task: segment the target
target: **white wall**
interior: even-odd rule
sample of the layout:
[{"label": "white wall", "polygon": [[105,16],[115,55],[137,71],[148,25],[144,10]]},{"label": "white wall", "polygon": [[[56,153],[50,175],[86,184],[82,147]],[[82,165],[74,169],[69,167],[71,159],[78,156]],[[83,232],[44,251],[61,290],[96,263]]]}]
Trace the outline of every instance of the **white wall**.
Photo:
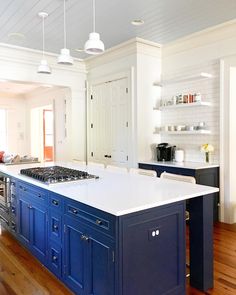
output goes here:
[{"label": "white wall", "polygon": [[[27,118],[28,134],[31,134],[31,138],[29,138],[29,141],[32,142],[32,128],[34,128],[31,123],[31,111],[34,109],[41,109],[47,105],[51,105],[54,111],[54,127],[55,131],[54,138],[54,152],[55,160],[60,161],[67,160],[71,160],[72,150],[70,144],[71,140],[71,136],[70,132],[71,128],[70,120],[66,122],[65,117],[71,118],[71,94],[70,89],[63,89],[56,87],[40,93],[37,91],[31,93],[27,95],[26,104],[27,112]],[[38,116],[37,114],[34,115]],[[40,118],[37,119],[41,120]],[[42,130],[42,123],[41,128]],[[35,134],[34,139],[35,141]],[[42,154],[41,157],[42,160]]]},{"label": "white wall", "polygon": [[1,71],[0,78],[12,81],[28,82],[46,84],[58,86],[63,86],[69,88],[71,92],[70,103],[68,117],[68,139],[67,150],[60,153],[65,156],[65,160],[77,158],[85,159],[86,155],[86,125],[84,115],[86,111],[85,91],[86,71],[84,63],[76,60],[74,66],[71,67],[59,65],[58,66],[56,56],[52,54],[46,54],[46,57],[52,69],[52,75],[46,75],[38,74],[37,71],[38,64],[41,58],[41,52],[37,51],[0,44],[0,65]]},{"label": "white wall", "polygon": [[6,152],[23,155],[28,154],[29,148],[27,141],[26,120],[26,103],[24,97],[19,95],[12,95],[0,93],[0,108],[7,109],[7,139],[8,151]]},{"label": "white wall", "polygon": [[233,128],[233,124],[228,120],[229,114],[229,110],[234,110],[230,107],[229,98],[230,85],[229,80],[230,55],[236,55],[236,22],[233,21],[226,24],[200,32],[182,39],[170,44],[163,46],[163,76],[173,73],[181,72],[185,68],[189,68],[216,62],[221,63],[221,67],[220,74],[221,78],[219,82],[220,108],[221,115],[219,119],[220,129],[220,162],[221,192],[220,194],[221,200],[220,216],[222,221],[231,222],[229,223],[236,222],[236,217],[233,212],[235,207],[235,192],[232,193],[232,185],[233,179],[231,183],[227,180],[234,178],[235,172],[236,171],[231,168],[236,166],[236,162],[232,163],[234,161],[233,154],[230,154],[229,145],[229,141],[236,136],[229,132],[229,128]]},{"label": "white wall", "polygon": [[160,126],[160,114],[156,111],[154,111],[161,94],[161,90],[158,86],[154,86],[154,82],[159,81],[161,76],[161,52],[158,48],[154,55],[149,54],[145,53],[138,53],[137,58],[137,128],[138,136],[137,134],[138,150],[138,161],[142,161],[153,159],[156,157],[156,150],[155,148],[158,143],[160,143],[160,136],[157,134],[155,134],[155,127]]}]

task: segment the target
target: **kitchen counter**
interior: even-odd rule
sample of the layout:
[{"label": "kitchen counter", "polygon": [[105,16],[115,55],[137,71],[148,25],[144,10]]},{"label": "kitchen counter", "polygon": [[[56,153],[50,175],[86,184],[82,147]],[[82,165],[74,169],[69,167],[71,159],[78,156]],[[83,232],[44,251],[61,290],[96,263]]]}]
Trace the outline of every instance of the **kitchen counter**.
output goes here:
[{"label": "kitchen counter", "polygon": [[20,168],[26,168],[26,165],[8,166],[0,165],[0,171],[16,178],[45,189],[104,211],[113,215],[119,216],[176,202],[218,192],[218,188],[192,184],[181,182],[161,179],[140,175],[127,174],[116,172],[107,171],[102,169],[94,168],[86,168],[74,163],[46,163],[42,164],[29,164],[27,168],[57,165],[80,170],[85,170],[92,174],[98,175],[100,179],[95,179],[47,185],[26,176],[20,175]]},{"label": "kitchen counter", "polygon": [[150,160],[146,161],[142,161],[138,163],[143,164],[144,164],[160,166],[172,167],[189,169],[193,169],[195,170],[212,168],[219,167],[219,164],[215,163],[211,164],[212,163],[207,163],[189,162],[191,161],[185,162],[178,162],[170,161],[166,162],[153,160]]}]

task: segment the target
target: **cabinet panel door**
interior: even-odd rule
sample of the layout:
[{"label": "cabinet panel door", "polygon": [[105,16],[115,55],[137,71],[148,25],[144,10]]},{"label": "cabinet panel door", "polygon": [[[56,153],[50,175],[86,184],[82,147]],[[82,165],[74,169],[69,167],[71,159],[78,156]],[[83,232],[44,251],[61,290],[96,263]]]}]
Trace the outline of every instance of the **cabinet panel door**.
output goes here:
[{"label": "cabinet panel door", "polygon": [[30,209],[29,202],[23,198],[20,197],[19,199],[18,214],[18,222],[19,226],[18,227],[19,233],[19,237],[22,242],[27,246],[29,246],[30,242]]},{"label": "cabinet panel door", "polygon": [[185,223],[184,214],[185,210],[184,205],[174,206],[161,208],[155,212],[143,216],[142,214],[127,218],[124,225],[123,246],[123,295],[128,295],[132,294],[139,295],[147,294],[151,295],[164,294],[170,294],[174,295],[181,294],[185,294]]},{"label": "cabinet panel door", "polygon": [[114,295],[114,270],[115,266],[114,259],[114,243],[107,238],[93,231],[89,236],[89,240],[87,243],[89,248],[88,259],[89,263],[88,272],[88,295]]},{"label": "cabinet panel door", "polygon": [[37,204],[32,204],[31,213],[31,240],[32,250],[39,260],[44,263],[47,261],[45,261],[47,254],[47,211],[45,207]]},{"label": "cabinet panel door", "polygon": [[65,280],[68,285],[72,290],[81,295],[85,294],[85,284],[86,260],[85,262],[87,244],[82,240],[83,233],[85,233],[84,229],[79,222],[69,217],[65,216],[65,224],[64,247],[64,252],[65,258],[64,265],[65,267],[64,272]]}]

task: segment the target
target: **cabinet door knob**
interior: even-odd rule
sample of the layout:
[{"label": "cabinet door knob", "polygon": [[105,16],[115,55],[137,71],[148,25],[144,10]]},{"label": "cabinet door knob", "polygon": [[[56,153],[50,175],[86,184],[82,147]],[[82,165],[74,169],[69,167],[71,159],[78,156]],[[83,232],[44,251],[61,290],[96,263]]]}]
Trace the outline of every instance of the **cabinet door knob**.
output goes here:
[{"label": "cabinet door knob", "polygon": [[85,235],[81,235],[81,240],[84,241],[88,242],[89,241],[89,237]]},{"label": "cabinet door knob", "polygon": [[108,158],[108,155],[104,155],[105,158]]},{"label": "cabinet door knob", "polygon": [[31,209],[33,208],[32,205],[28,205],[28,208]]},{"label": "cabinet door knob", "polygon": [[102,225],[102,220],[98,219],[96,221],[97,226],[98,225]]},{"label": "cabinet door knob", "polygon": [[57,256],[54,255],[52,258],[53,261],[57,261],[58,260]]},{"label": "cabinet door knob", "polygon": [[58,206],[59,202],[56,200],[52,200],[52,203],[57,206]]},{"label": "cabinet door knob", "polygon": [[77,214],[78,214],[78,210],[77,210],[73,208],[72,209],[72,213]]},{"label": "cabinet door knob", "polygon": [[54,230],[58,230],[58,225],[54,225],[53,228]]}]

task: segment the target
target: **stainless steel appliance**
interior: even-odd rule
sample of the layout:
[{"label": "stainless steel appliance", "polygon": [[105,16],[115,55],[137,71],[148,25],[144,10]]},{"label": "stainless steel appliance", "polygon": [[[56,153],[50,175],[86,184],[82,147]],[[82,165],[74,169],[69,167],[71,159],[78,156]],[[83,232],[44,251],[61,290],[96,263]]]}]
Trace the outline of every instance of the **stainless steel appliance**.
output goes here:
[{"label": "stainless steel appliance", "polygon": [[10,178],[7,176],[2,174],[1,176],[0,174],[0,218],[1,222],[7,224],[5,225],[9,225],[9,219],[11,203],[10,202]]},{"label": "stainless steel appliance", "polygon": [[171,161],[175,158],[174,157],[176,146],[172,146],[167,143],[160,143],[162,144],[158,144],[156,150],[157,148],[157,161]]},{"label": "stainless steel appliance", "polygon": [[89,174],[85,171],[82,171],[74,169],[67,168],[59,166],[54,166],[50,167],[38,167],[25,169],[21,169],[20,172],[22,174],[30,177],[47,184],[57,183],[81,180],[88,179],[95,179],[99,178],[98,176]]}]

